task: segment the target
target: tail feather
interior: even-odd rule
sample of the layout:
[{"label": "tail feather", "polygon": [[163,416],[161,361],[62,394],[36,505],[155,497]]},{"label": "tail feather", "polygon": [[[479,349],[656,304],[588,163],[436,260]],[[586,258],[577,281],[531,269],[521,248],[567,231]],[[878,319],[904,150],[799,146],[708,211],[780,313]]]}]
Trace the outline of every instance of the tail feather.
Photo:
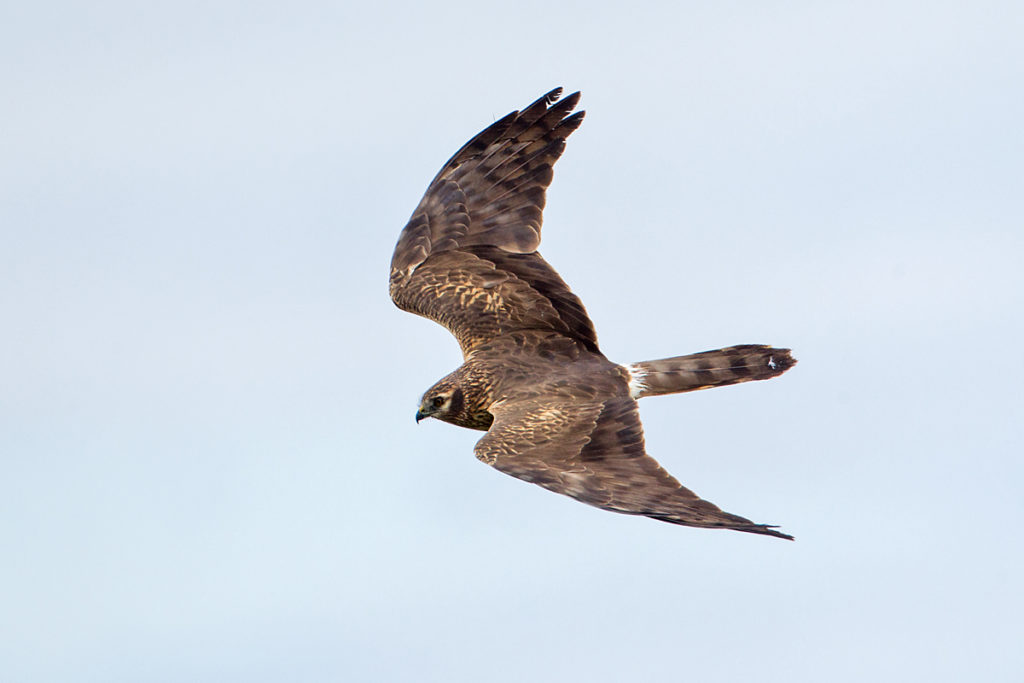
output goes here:
[{"label": "tail feather", "polygon": [[797,362],[791,355],[789,349],[772,348],[766,345],[741,345],[678,357],[635,363],[626,367],[630,377],[629,386],[633,398],[698,390],[750,381],[770,379],[783,373]]}]

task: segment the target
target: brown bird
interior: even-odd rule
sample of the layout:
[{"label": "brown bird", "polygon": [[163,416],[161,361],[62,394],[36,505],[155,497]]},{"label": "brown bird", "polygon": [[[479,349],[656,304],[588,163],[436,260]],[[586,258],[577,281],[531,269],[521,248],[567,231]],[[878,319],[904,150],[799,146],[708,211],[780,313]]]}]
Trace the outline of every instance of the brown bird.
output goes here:
[{"label": "brown bird", "polygon": [[726,512],[685,488],[646,453],[636,399],[640,397],[689,391],[775,377],[795,365],[789,350],[760,345],[745,345],[622,366],[608,360],[599,349],[595,330],[580,300],[538,252],[546,191],[568,136],[580,126],[585,112],[571,113],[581,97],[578,92],[559,101],[561,88],[554,89],[518,113],[513,111],[475,136],[445,164],[428,188],[398,240],[391,263],[390,294],[397,307],[441,323],[458,339],[465,363],[425,392],[415,418],[431,417],[486,433],[474,447],[477,458],[505,473],[600,508],[695,527],[731,529],[792,539],[788,534]]}]

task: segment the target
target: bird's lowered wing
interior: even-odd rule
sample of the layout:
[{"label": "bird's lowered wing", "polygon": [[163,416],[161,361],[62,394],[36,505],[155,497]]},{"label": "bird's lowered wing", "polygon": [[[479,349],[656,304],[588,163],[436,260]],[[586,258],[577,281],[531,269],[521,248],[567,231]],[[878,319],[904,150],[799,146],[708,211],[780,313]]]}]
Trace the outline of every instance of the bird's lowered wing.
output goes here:
[{"label": "bird's lowered wing", "polygon": [[565,399],[553,401],[540,396],[523,400],[498,402],[490,409],[496,418],[491,428],[475,447],[476,457],[505,473],[600,508],[621,513],[641,515],[680,525],[709,528],[725,528],[789,539],[793,538],[773,528],[724,511],[685,488],[645,452],[643,433],[635,400],[624,397],[579,402]]}]

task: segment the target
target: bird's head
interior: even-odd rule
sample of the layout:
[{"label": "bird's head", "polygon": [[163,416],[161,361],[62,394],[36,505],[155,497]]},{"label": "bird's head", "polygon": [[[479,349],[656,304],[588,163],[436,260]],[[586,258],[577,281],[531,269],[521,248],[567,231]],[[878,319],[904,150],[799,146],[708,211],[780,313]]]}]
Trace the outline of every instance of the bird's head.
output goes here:
[{"label": "bird's head", "polygon": [[462,413],[464,406],[463,392],[460,388],[446,379],[442,380],[429,389],[423,396],[416,414],[416,422],[428,417],[450,422],[455,421]]}]

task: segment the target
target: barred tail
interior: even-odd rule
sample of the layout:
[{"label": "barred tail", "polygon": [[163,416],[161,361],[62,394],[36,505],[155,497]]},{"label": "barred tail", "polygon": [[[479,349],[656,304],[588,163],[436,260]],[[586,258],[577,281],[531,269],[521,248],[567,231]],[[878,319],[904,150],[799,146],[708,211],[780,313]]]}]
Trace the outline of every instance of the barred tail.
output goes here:
[{"label": "barred tail", "polygon": [[770,379],[783,373],[797,362],[790,354],[790,350],[774,348],[764,345],[741,345],[672,358],[635,363],[625,367],[630,375],[629,385],[632,398],[691,391],[749,381]]}]

